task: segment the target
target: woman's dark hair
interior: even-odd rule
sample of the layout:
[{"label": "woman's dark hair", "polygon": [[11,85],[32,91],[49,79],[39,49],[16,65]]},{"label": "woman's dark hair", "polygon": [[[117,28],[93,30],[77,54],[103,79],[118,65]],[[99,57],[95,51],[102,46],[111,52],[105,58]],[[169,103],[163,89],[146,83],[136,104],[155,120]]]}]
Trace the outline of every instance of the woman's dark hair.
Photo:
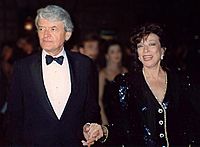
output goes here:
[{"label": "woman's dark hair", "polygon": [[[149,23],[145,24],[141,26],[140,27],[135,29],[135,31],[133,31],[133,36],[132,34],[130,40],[131,44],[131,47],[135,56],[134,63],[135,61],[133,69],[134,68],[136,69],[141,68],[141,64],[142,63],[138,62],[137,45],[137,44],[141,42],[142,39],[146,39],[148,36],[149,35],[152,33],[156,34],[159,38],[159,42],[160,40],[161,47],[166,48],[166,44],[165,35],[163,30],[161,26],[157,24],[153,23]],[[165,70],[166,68],[166,66],[162,59],[161,65]]]},{"label": "woman's dark hair", "polygon": [[117,45],[119,45],[121,50],[121,53],[123,49],[121,48],[123,48],[121,43],[119,41],[115,40],[110,40],[106,42],[105,41],[104,48],[104,55],[108,53],[110,46]]},{"label": "woman's dark hair", "polygon": [[123,60],[124,56],[123,58],[124,52],[124,50],[122,49],[124,49],[122,44],[117,40],[107,40],[109,41],[105,41],[102,45],[102,49],[101,47],[102,51],[101,53],[100,51],[100,56],[101,60],[99,61],[100,63],[100,67],[102,68],[106,66],[106,61],[105,56],[108,52],[110,47],[114,45],[119,45],[122,53],[122,62],[123,64]]},{"label": "woman's dark hair", "polygon": [[152,23],[150,24],[146,24],[141,26],[134,31],[134,33],[131,37],[131,42],[134,46],[138,46],[136,45],[141,42],[141,40],[145,38],[145,37],[149,37],[147,36],[152,33],[156,34],[159,38],[160,44],[161,42],[161,47],[165,47],[166,44],[164,40],[164,34],[163,30],[160,25]]}]

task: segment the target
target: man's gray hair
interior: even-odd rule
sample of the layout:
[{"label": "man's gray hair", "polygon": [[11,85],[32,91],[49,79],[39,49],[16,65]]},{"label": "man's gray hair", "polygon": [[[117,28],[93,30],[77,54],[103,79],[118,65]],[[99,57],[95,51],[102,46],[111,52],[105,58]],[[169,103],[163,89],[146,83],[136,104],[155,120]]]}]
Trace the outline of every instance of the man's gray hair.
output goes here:
[{"label": "man's gray hair", "polygon": [[74,27],[69,14],[67,11],[60,7],[55,5],[49,5],[44,8],[41,8],[37,10],[37,15],[35,19],[35,24],[38,29],[38,20],[41,18],[48,19],[46,20],[53,21],[61,21],[63,22],[65,31],[70,32],[72,32]]}]

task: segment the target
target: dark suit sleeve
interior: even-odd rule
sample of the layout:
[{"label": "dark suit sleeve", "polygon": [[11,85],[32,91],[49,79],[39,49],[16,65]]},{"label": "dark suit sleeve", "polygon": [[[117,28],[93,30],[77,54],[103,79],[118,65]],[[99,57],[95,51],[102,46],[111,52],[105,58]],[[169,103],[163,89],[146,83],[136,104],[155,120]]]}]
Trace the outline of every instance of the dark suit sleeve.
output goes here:
[{"label": "dark suit sleeve", "polygon": [[11,87],[9,92],[8,101],[8,109],[6,113],[6,138],[8,142],[8,143],[13,144],[18,144],[18,145],[22,144],[23,132],[23,97],[22,90],[20,73],[24,72],[23,71],[23,69],[21,65],[17,63],[17,64],[14,65],[13,77],[12,78]]},{"label": "dark suit sleeve", "polygon": [[98,74],[96,66],[92,60],[89,65],[88,71],[87,88],[87,96],[85,104],[85,123],[90,122],[95,122],[100,123],[100,108],[98,102]]}]

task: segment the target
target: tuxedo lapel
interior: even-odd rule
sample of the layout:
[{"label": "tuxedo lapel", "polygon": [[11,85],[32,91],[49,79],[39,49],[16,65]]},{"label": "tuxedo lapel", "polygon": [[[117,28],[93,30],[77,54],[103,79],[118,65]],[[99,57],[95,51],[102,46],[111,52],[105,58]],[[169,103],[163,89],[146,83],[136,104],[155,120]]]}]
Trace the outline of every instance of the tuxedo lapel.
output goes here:
[{"label": "tuxedo lapel", "polygon": [[56,114],[55,114],[52,106],[47,95],[46,89],[45,89],[43,77],[42,70],[42,58],[41,53],[37,53],[39,54],[36,54],[36,58],[33,62],[30,67],[31,75],[31,76],[33,79],[34,85],[36,89],[37,95],[38,97],[37,98],[39,102],[39,104],[41,104],[50,116],[51,116],[56,119],[57,118]]},{"label": "tuxedo lapel", "polygon": [[79,83],[78,84],[79,79],[79,75],[77,74],[81,74],[76,71],[77,70],[79,61],[74,58],[70,51],[66,51],[66,53],[69,65],[70,72],[71,82],[71,93],[69,97],[68,101],[66,105],[62,115],[61,118],[62,120],[64,115],[65,116],[66,113],[71,111],[69,111],[71,108],[71,103],[73,102],[74,96],[77,92],[77,87]]},{"label": "tuxedo lapel", "polygon": [[75,91],[76,91],[77,85],[76,81],[77,83],[78,81],[78,76],[76,70],[78,65],[78,61],[74,59],[70,52],[68,51],[66,51],[66,53],[68,60],[70,72],[71,82],[72,87],[71,94]]}]

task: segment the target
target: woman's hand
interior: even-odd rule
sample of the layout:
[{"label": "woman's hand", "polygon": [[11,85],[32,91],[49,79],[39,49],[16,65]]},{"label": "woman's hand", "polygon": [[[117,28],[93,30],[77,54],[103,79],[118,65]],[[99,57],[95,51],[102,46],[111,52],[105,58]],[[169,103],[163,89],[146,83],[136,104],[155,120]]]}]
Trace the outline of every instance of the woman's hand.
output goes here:
[{"label": "woman's hand", "polygon": [[95,143],[95,141],[98,141],[102,136],[103,138],[103,130],[101,126],[102,125],[100,125],[96,123],[86,123],[83,128],[83,134],[86,140],[87,141],[82,140],[82,142],[83,146],[87,146],[89,147]]}]

